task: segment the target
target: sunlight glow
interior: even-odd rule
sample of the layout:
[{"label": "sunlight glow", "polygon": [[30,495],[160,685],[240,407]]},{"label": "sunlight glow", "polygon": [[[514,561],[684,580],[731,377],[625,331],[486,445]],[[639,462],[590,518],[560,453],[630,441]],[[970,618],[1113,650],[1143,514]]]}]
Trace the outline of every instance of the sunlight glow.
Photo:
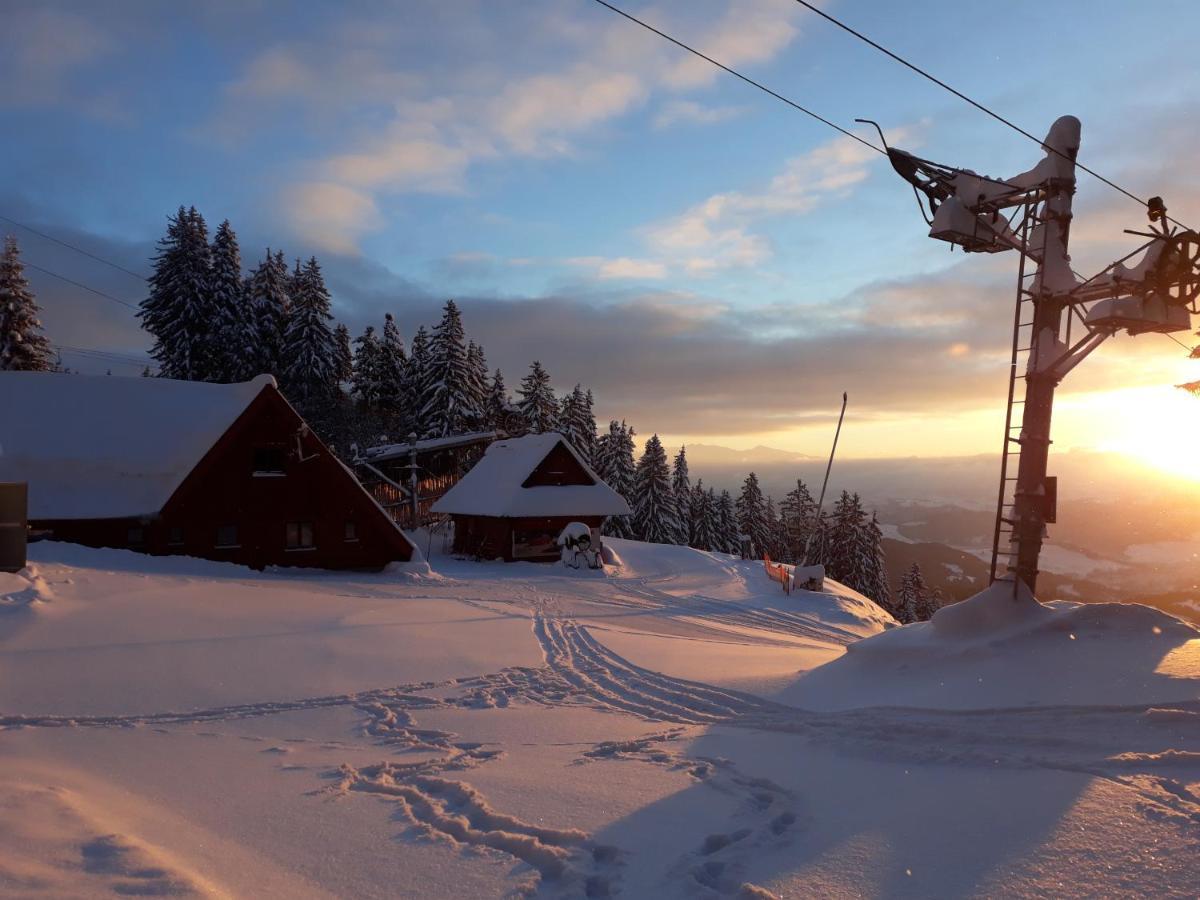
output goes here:
[{"label": "sunlight glow", "polygon": [[1065,406],[1070,419],[1083,412],[1091,427],[1093,447],[1098,450],[1124,453],[1142,461],[1166,474],[1200,482],[1200,461],[1197,457],[1197,449],[1200,445],[1200,399],[1170,385],[1102,392],[1071,399]]}]

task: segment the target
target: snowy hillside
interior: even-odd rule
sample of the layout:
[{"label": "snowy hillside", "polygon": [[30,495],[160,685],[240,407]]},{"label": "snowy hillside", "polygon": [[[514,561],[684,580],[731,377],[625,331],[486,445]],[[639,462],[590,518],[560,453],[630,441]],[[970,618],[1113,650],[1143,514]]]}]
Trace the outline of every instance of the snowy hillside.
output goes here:
[{"label": "snowy hillside", "polygon": [[1144,607],[1037,605],[1029,598],[987,595],[940,612],[932,623],[897,628],[877,605],[845,588],[784,596],[758,565],[689,549],[613,540],[619,563],[598,574],[530,564],[470,563],[434,555],[431,568],[374,575],[259,573],[222,564],[44,543],[31,546],[31,568],[0,580],[0,894],[23,896],[164,895],[308,897],[1131,896],[1192,896],[1200,870],[1200,631]]}]

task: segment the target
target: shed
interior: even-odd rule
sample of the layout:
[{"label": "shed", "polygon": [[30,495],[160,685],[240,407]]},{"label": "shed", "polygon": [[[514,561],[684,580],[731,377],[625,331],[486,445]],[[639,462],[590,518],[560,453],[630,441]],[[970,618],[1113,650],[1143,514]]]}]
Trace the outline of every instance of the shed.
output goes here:
[{"label": "shed", "polygon": [[28,482],[30,528],[34,535],[99,547],[120,547],[157,555],[181,554],[260,567],[269,565],[375,569],[412,558],[414,546],[347,468],[324,445],[266,375],[242,384],[216,384],[155,378],[0,372],[0,481]]},{"label": "shed", "polygon": [[450,515],[454,523],[454,551],[487,559],[550,561],[560,558],[555,538],[568,523],[579,520],[596,531],[608,516],[631,514],[630,505],[595,473],[567,440],[557,433],[541,433],[492,443],[478,463],[432,507],[433,511]]}]

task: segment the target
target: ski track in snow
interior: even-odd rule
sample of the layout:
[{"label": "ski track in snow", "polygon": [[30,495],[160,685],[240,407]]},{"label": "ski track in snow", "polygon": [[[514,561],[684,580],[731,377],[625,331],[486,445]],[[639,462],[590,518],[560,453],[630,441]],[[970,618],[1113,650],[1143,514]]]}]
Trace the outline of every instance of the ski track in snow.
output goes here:
[{"label": "ski track in snow", "polygon": [[[598,744],[580,755],[579,765],[624,761],[663,767],[736,799],[738,811],[729,827],[711,832],[694,850],[669,865],[668,874],[717,895],[769,896],[743,879],[751,857],[761,849],[786,843],[800,818],[800,800],[784,787],[744,774],[729,760],[688,757],[672,748],[707,726],[725,726],[795,734],[843,753],[876,760],[947,765],[1054,769],[1103,778],[1135,792],[1141,815],[1200,840],[1200,796],[1187,785],[1200,780],[1200,702],[1128,706],[1077,706],[957,711],[881,708],[817,714],[740,692],[673,677],[638,666],[607,648],[575,619],[560,612],[556,601],[534,588],[529,592],[531,628],[543,651],[546,665],[330,696],[126,716],[0,716],[0,729],[39,727],[129,727],[201,724],[325,708],[352,707],[364,713],[362,735],[394,750],[398,759],[367,766],[342,765],[328,775],[337,784],[320,792],[344,796],[363,792],[391,798],[415,835],[504,853],[528,866],[530,874],[521,891],[606,897],[620,893],[622,860],[631,851],[597,844],[582,830],[545,828],[497,811],[467,782],[445,776],[466,772],[503,755],[503,748],[462,740],[454,733],[418,727],[413,711],[504,707],[514,703],[585,707],[638,717],[661,728],[643,738]],[[830,640],[827,628],[780,611],[726,610],[736,604],[690,596],[686,606],[701,616],[736,625]],[[647,588],[629,602],[659,607],[663,598]]]}]

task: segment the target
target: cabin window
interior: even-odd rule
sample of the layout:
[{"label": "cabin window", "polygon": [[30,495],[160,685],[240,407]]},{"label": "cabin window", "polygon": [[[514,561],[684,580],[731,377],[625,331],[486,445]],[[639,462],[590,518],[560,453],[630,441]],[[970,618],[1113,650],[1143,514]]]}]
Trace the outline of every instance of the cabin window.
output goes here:
[{"label": "cabin window", "polygon": [[140,526],[133,526],[128,528],[127,533],[127,543],[131,545],[145,544],[145,535],[144,528]]},{"label": "cabin window", "polygon": [[285,474],[285,450],[280,447],[256,447],[253,453],[253,473],[258,476],[276,476]]},{"label": "cabin window", "polygon": [[291,550],[302,550],[315,548],[313,522],[289,522],[286,526],[286,549]]},{"label": "cabin window", "polygon": [[182,527],[175,527],[169,528],[168,537],[168,544],[172,546],[178,546],[184,544],[184,536]]},{"label": "cabin window", "polygon": [[356,542],[358,539],[356,525],[355,521],[347,520],[344,525],[344,542]]},{"label": "cabin window", "polygon": [[220,548],[236,548],[240,546],[238,542],[238,529],[236,525],[223,525],[217,527],[215,547]]}]

